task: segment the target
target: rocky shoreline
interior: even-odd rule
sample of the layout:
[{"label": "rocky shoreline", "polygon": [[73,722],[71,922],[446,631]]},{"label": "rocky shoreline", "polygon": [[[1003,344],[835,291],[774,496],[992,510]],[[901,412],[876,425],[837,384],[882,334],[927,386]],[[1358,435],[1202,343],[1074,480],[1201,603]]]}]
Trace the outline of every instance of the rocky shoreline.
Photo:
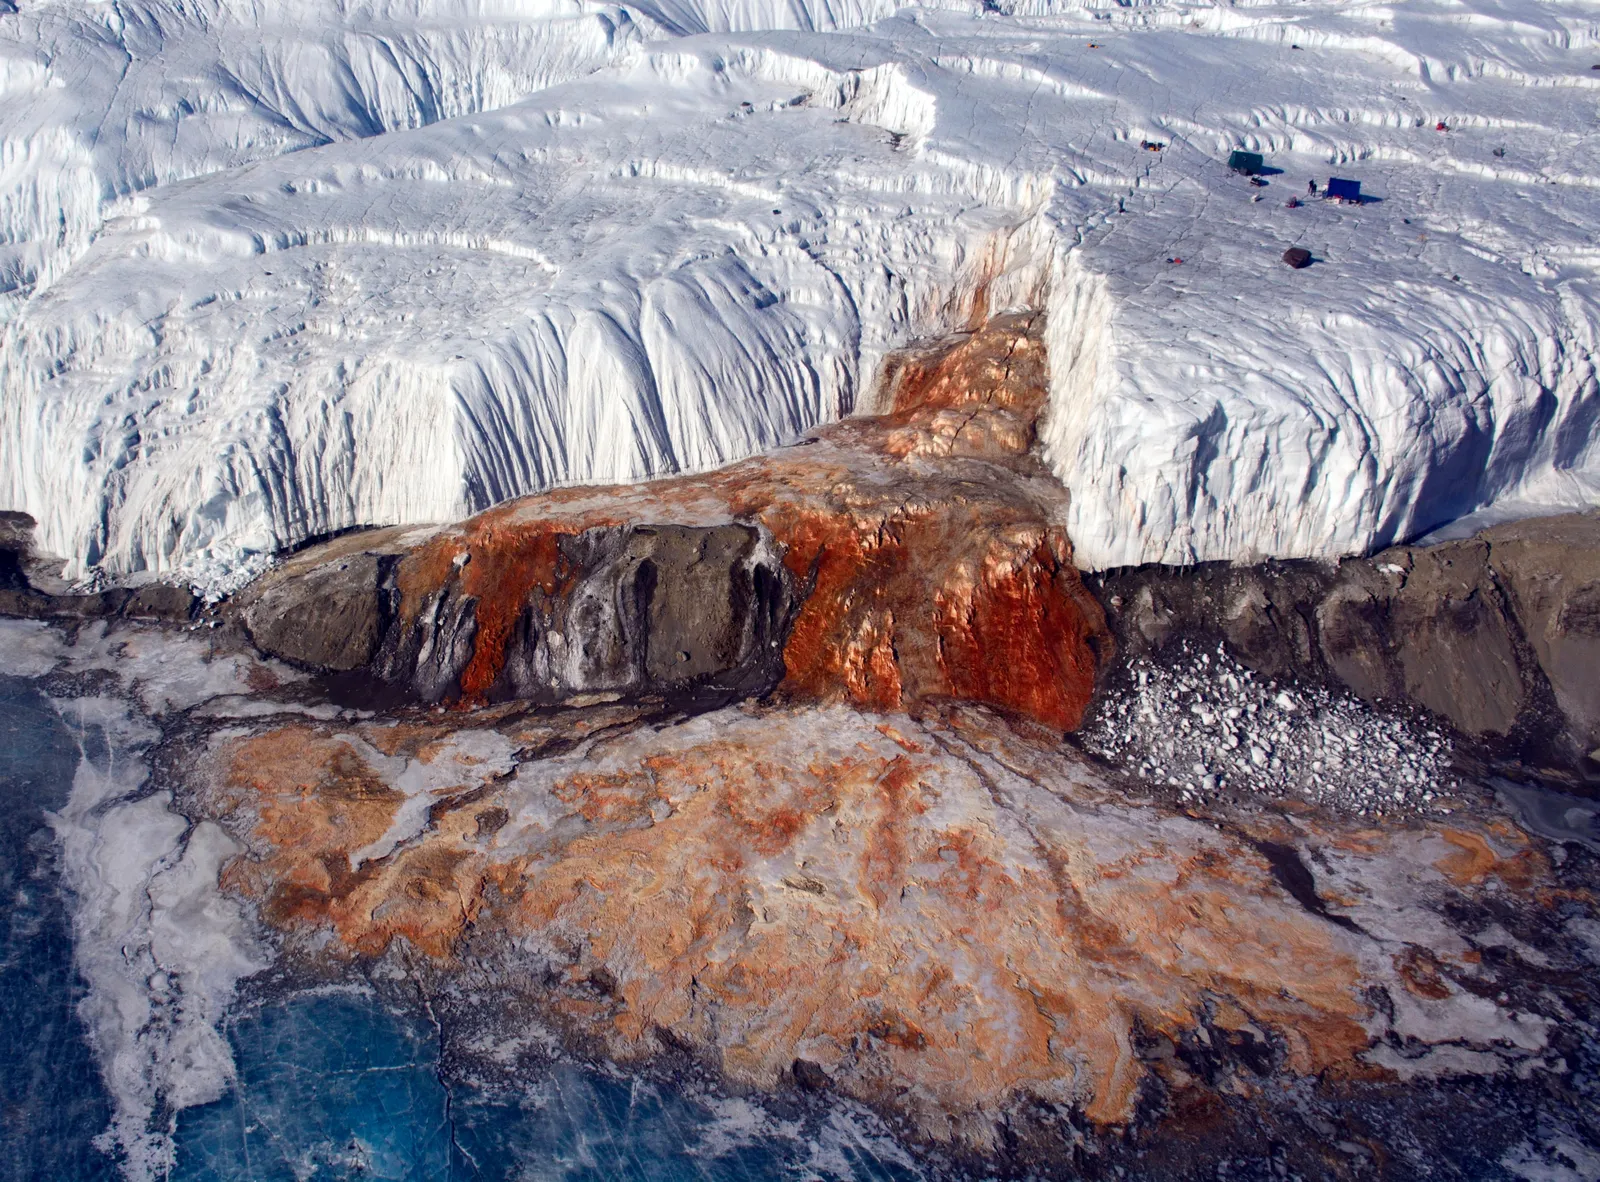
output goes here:
[{"label": "rocky shoreline", "polygon": [[[1535,773],[1585,787],[1600,777],[1600,513],[1537,518],[1488,529],[1467,540],[1403,547],[1335,564],[1305,561],[1122,568],[1083,577],[1110,626],[1118,658],[1100,668],[1099,677],[1113,679],[1135,658],[1163,653],[1171,644],[1224,644],[1241,662],[1262,674],[1342,687],[1367,700],[1418,707]],[[64,622],[120,619],[184,625],[198,621],[237,628],[263,652],[310,671],[328,674],[361,672],[386,683],[417,660],[423,641],[391,636],[394,568],[405,538],[437,533],[425,528],[358,531],[294,554],[231,601],[207,605],[186,588],[163,583],[84,594],[34,585],[27,577],[25,533],[15,529],[0,549],[0,617]],[[716,587],[707,599],[693,595],[705,589],[687,578],[692,606],[657,606],[656,619],[670,622],[657,647],[670,650],[679,635],[716,653],[728,640],[713,633],[737,626],[740,658],[717,665],[717,673],[739,670],[750,653],[755,617],[732,618],[739,595],[758,603],[752,587]],[[658,548],[717,539],[717,526],[601,528],[576,546],[619,553],[636,562]],[[791,622],[793,585],[772,557],[766,642]],[[749,527],[733,526],[733,552],[754,547]],[[774,689],[781,679],[768,672],[747,687],[758,693]],[[421,703],[446,696],[421,692],[430,682],[424,673],[414,696]],[[665,686],[659,653],[647,680]],[[708,602],[715,605],[716,620],[699,619]],[[447,651],[430,637],[430,656]],[[552,697],[534,690],[511,696]],[[688,679],[707,671],[691,665]]]},{"label": "rocky shoreline", "polygon": [[[1524,520],[1484,530],[1470,539],[1390,549],[1365,559],[1125,568],[1088,574],[1068,597],[1087,618],[1081,659],[1098,687],[1124,683],[1132,662],[1217,646],[1260,675],[1333,688],[1389,708],[1421,711],[1451,729],[1482,762],[1504,773],[1541,777],[1588,796],[1600,785],[1600,517],[1600,512]],[[785,687],[782,650],[816,575],[780,555],[789,549],[759,524],[585,525],[578,523],[543,538],[568,582],[556,616],[529,605],[500,643],[508,648],[492,685],[476,687],[476,699],[556,702],[598,693],[727,703]],[[0,540],[0,617],[61,622],[119,620],[229,628],[265,654],[326,677],[335,696],[394,705],[474,699],[460,684],[476,650],[478,597],[460,573],[469,565],[472,541],[451,554],[449,577],[423,601],[400,590],[400,564],[419,545],[439,546],[438,526],[357,531],[294,554],[231,600],[208,605],[187,589],[164,583],[81,594],[29,580],[26,523],[16,523]],[[903,704],[898,690],[873,686],[872,654],[856,655],[843,692],[858,703]],[[607,637],[603,653],[580,660],[551,651],[567,633]],[[813,687],[830,696],[821,670]]]}]

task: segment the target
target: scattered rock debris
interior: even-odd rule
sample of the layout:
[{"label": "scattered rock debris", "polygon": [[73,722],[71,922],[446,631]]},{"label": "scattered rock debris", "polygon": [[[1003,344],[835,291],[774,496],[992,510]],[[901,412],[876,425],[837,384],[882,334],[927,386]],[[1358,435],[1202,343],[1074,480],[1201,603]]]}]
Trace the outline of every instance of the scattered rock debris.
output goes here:
[{"label": "scattered rock debris", "polygon": [[1186,644],[1154,661],[1142,657],[1129,664],[1127,685],[1110,692],[1082,736],[1086,748],[1147,780],[1177,789],[1184,801],[1198,802],[1225,794],[1249,793],[1306,802],[1372,817],[1450,811],[1445,799],[1457,785],[1450,771],[1452,744],[1443,732],[1316,687],[1290,686],[1261,676],[1238,664],[1221,645],[1214,652],[1198,651]]}]

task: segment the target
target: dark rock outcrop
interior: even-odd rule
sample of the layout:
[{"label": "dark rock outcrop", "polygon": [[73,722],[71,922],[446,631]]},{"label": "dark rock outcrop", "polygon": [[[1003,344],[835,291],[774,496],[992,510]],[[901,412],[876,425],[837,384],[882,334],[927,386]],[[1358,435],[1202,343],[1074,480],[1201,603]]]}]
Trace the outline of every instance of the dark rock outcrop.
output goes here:
[{"label": "dark rock outcrop", "polygon": [[1511,604],[1525,640],[1531,647],[1554,695],[1557,706],[1591,754],[1600,742],[1600,514],[1527,520],[1498,528],[1484,535],[1490,548],[1490,559]]},{"label": "dark rock outcrop", "polygon": [[[802,441],[711,473],[622,486],[554,490],[502,504],[452,527],[348,536],[296,556],[240,597],[241,618],[260,648],[305,666],[326,670],[359,669],[370,684],[401,685],[425,701],[560,700],[595,693],[708,702],[781,690],[793,699],[844,701],[883,711],[948,699],[985,702],[1065,732],[1079,726],[1110,645],[1099,605],[1083,586],[1060,526],[1067,495],[1031,451],[1047,389],[1044,348],[1037,316],[1007,316],[977,332],[896,356],[885,379],[889,413],[834,423]],[[362,552],[375,561],[357,569],[350,560]]]},{"label": "dark rock outcrop", "polygon": [[[167,584],[149,584],[136,590],[116,588],[102,592],[83,594],[51,594],[33,589],[25,584],[21,588],[0,586],[0,616],[29,619],[71,621],[119,618],[176,624],[191,621],[201,609],[201,601],[188,589]],[[4,565],[4,551],[0,551],[0,568]]]},{"label": "dark rock outcrop", "polygon": [[323,670],[343,672],[366,666],[378,649],[385,622],[384,585],[395,559],[368,552],[358,552],[287,573],[277,572],[252,587],[240,605],[239,617],[257,647],[301,665]]},{"label": "dark rock outcrop", "polygon": [[29,514],[0,510],[0,616],[71,621],[104,618],[124,618],[176,623],[191,621],[200,608],[200,601],[188,588],[154,581],[137,589],[115,588],[100,592],[76,593],[65,591],[59,581],[43,579],[44,586],[37,585],[44,564],[35,559],[32,538],[36,523]]},{"label": "dark rock outcrop", "polygon": [[395,614],[373,666],[378,675],[391,682],[408,682],[425,701],[453,698],[559,700],[590,693],[673,695],[704,690],[715,696],[755,696],[771,690],[783,677],[782,647],[795,602],[794,588],[769,535],[749,525],[610,525],[567,532],[556,522],[515,535],[501,537],[495,554],[448,556],[449,568],[441,581],[426,569],[442,553],[424,549],[410,555],[394,572]]},{"label": "dark rock outcrop", "polygon": [[715,696],[762,694],[783,676],[782,643],[794,606],[793,588],[769,536],[751,525],[611,525],[581,528],[550,521],[530,530],[501,530],[482,552],[416,542],[415,531],[383,530],[348,536],[295,557],[249,588],[236,604],[239,619],[259,649],[304,667],[335,674],[366,669],[375,679],[404,688],[422,701],[512,698],[556,702],[581,694],[662,695],[706,691]]},{"label": "dark rock outcrop", "polygon": [[1365,698],[1422,707],[1517,758],[1566,768],[1586,778],[1600,776],[1600,764],[1591,755],[1600,743],[1600,514],[1581,514],[1530,520],[1489,529],[1468,540],[1393,548],[1373,557],[1337,563],[1273,562],[1251,567],[1133,568],[1109,572],[1091,579],[1129,656],[1158,652],[1173,641],[1226,642],[1242,661],[1270,676],[1299,676],[1341,684]]}]

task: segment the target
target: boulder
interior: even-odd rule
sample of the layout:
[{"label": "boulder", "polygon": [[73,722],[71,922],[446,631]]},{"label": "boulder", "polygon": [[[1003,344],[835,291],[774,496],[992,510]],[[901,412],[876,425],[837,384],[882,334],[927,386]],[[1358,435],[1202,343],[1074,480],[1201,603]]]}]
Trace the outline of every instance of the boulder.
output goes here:
[{"label": "boulder", "polygon": [[[1516,625],[1488,567],[1489,547],[1477,539],[1406,552],[1396,557],[1409,562],[1409,571],[1392,604],[1390,630],[1396,644],[1407,698],[1450,720],[1466,733],[1505,735],[1511,731],[1529,698],[1517,657]],[[1382,554],[1374,562],[1394,561]]]},{"label": "boulder", "polygon": [[396,569],[397,612],[373,667],[384,680],[408,683],[424,701],[451,697],[562,700],[581,694],[671,694],[698,687],[745,695],[769,691],[783,676],[782,641],[795,601],[790,579],[770,537],[753,525],[603,525],[584,528],[546,521],[524,530],[487,531],[476,548],[454,548],[454,534],[406,556]]},{"label": "boulder", "polygon": [[326,671],[350,671],[369,663],[381,639],[384,621],[382,587],[384,559],[369,553],[354,553],[303,568],[277,570],[253,585],[240,605],[240,618],[251,639],[262,651],[304,667]]},{"label": "boulder", "polygon": [[1587,752],[1600,743],[1600,513],[1527,520],[1493,528],[1482,535],[1489,551],[1489,563],[1507,594],[1522,631],[1550,685],[1559,708],[1572,725],[1574,738]]}]

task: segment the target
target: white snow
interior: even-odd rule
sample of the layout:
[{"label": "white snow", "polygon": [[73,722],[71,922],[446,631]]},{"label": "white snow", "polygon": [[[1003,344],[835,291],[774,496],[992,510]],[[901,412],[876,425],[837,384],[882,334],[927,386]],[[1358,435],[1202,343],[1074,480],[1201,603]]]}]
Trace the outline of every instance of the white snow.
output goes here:
[{"label": "white snow", "polygon": [[72,901],[75,963],[88,988],[79,1010],[98,1057],[114,1110],[112,1124],[98,1143],[119,1156],[124,1175],[135,1182],[165,1177],[175,1161],[170,1124],[177,1109],[220,1098],[233,1078],[233,1057],[218,1027],[237,981],[267,965],[237,902],[218,892],[218,870],[241,848],[214,822],[192,825],[173,810],[170,791],[147,792],[148,770],[143,752],[159,733],[115,699],[77,698],[57,703],[65,723],[83,737],[83,754],[68,803],[51,821],[60,844],[62,873]]},{"label": "white snow", "polygon": [[113,1105],[112,1124],[95,1143],[118,1158],[123,1175],[134,1181],[167,1177],[173,1163],[172,1127],[178,1110],[220,1098],[233,1079],[233,1055],[219,1028],[238,981],[268,965],[268,955],[238,901],[220,892],[219,871],[243,849],[214,821],[192,822],[176,810],[170,786],[151,782],[150,749],[162,735],[155,721],[203,704],[219,715],[242,691],[255,690],[252,704],[272,706],[261,695],[301,676],[279,665],[213,651],[209,639],[197,633],[91,623],[79,629],[71,644],[59,629],[28,621],[0,620],[0,673],[37,678],[58,669],[115,684],[128,699],[94,696],[53,698],[62,722],[78,738],[81,754],[66,805],[51,816],[73,928],[74,961],[87,989],[79,1009]]},{"label": "white snow", "polygon": [[[214,586],[288,543],[353,524],[446,520],[537,487],[704,469],[783,441],[863,404],[886,349],[1024,303],[1048,309],[1053,386],[1045,453],[1074,494],[1067,523],[1084,565],[1359,552],[1506,505],[1520,512],[1592,503],[1600,492],[1597,276],[1600,227],[1600,0],[1247,3],[958,0],[897,13],[881,0],[606,5],[588,0],[399,0],[378,4],[40,0],[0,19],[0,503],[40,519],[40,548],[68,559],[68,577],[182,574]],[[1330,173],[1357,178],[1380,202],[1284,204]],[[1281,173],[1257,190],[1220,164],[1232,147],[1261,150]],[[1294,272],[1278,260],[1288,245],[1309,247],[1318,263]]]},{"label": "white snow", "polygon": [[0,675],[28,678],[37,678],[46,675],[60,663],[64,656],[66,647],[59,632],[40,621],[0,619]]}]

